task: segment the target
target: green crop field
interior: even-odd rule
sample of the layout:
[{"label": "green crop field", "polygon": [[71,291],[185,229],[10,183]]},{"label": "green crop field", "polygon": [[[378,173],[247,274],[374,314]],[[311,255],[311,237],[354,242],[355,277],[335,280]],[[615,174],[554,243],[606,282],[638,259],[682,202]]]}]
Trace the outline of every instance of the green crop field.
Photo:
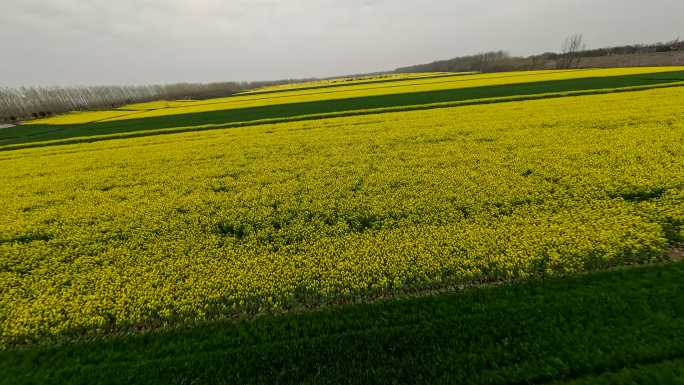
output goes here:
[{"label": "green crop field", "polygon": [[0,373],[0,383],[366,383],[520,384],[525,383],[684,383],[684,266],[680,261],[684,236],[684,67],[626,69],[546,71],[493,74],[429,74],[319,82],[269,88],[209,101],[163,101],[126,106],[116,110],[67,114],[0,130]]}]

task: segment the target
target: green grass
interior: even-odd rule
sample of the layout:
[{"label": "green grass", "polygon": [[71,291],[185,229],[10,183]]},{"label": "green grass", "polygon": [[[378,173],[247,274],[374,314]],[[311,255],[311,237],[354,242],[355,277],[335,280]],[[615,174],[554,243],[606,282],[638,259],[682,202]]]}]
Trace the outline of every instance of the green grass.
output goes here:
[{"label": "green grass", "polygon": [[681,382],[684,371],[684,263],[636,268],[467,290],[459,293],[330,308],[310,313],[262,317],[252,321],[206,323],[147,333],[98,338],[59,345],[42,345],[0,353],[0,384],[120,384],[420,384],[520,384],[559,381],[570,384],[642,383],[665,384]]},{"label": "green grass", "polygon": [[29,125],[0,130],[0,149],[13,149],[37,146],[82,142],[127,136],[152,135],[156,133],[211,129],[269,122],[288,121],[401,110],[421,109],[452,106],[456,104],[473,104],[511,101],[515,98],[525,99],[564,96],[568,93],[583,93],[612,92],[633,87],[661,86],[684,81],[684,71],[658,73],[558,80],[417,92],[411,92],[374,96],[354,97],[342,99],[312,101],[280,104],[276,101],[268,105],[203,112],[130,119],[67,125]]}]

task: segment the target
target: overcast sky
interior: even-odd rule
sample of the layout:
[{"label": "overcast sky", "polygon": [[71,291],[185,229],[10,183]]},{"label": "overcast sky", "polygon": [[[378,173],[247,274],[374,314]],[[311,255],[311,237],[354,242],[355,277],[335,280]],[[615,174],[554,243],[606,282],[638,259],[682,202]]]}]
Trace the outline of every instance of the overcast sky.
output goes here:
[{"label": "overcast sky", "polygon": [[279,0],[2,0],[0,13],[0,86],[95,84],[128,84],[238,80],[259,80],[327,76],[378,71],[488,50],[503,49],[513,54],[529,54],[559,49],[564,36],[576,32],[583,32],[589,47],[668,40],[684,35],[684,0]]}]

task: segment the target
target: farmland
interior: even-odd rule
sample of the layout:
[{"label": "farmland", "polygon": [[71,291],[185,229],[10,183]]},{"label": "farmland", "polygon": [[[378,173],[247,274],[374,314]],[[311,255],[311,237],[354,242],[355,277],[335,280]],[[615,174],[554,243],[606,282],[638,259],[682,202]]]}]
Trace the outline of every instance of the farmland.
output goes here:
[{"label": "farmland", "polygon": [[[365,383],[422,382],[428,377],[438,383],[522,383],[526,381],[601,381],[599,374],[636,381],[653,370],[681,382],[684,345],[675,337],[683,333],[682,263],[671,263],[684,234],[684,67],[492,74],[448,74],[276,87],[210,101],[164,101],[126,106],[119,110],[73,113],[0,130],[0,322],[3,369],[15,384],[25,370],[44,356],[35,375],[56,382],[104,382],[120,369],[140,383],[163,377],[170,384],[203,377],[206,382],[285,383]],[[196,366],[176,375],[155,373],[152,366],[177,370],[187,361]],[[362,351],[383,375],[371,376],[358,357]],[[314,362],[306,357],[318,357],[330,369],[313,379]],[[92,351],[91,362],[73,358]]]},{"label": "farmland", "polygon": [[614,92],[677,86],[684,82],[684,66],[683,67],[542,71],[536,71],[500,74],[460,74],[440,75],[374,84],[351,85],[245,95],[206,101],[164,101],[140,104],[111,111],[76,113],[35,121],[18,129],[11,129],[0,131],[0,150],[68,143],[77,143],[114,138],[141,136],[183,131],[192,131],[280,122],[310,120],[344,116],[450,107],[455,106]]}]

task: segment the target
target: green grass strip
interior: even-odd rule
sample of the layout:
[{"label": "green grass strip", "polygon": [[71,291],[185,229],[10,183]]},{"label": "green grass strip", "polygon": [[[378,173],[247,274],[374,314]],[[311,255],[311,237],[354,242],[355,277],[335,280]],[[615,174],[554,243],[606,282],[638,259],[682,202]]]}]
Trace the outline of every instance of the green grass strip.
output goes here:
[{"label": "green grass strip", "polygon": [[120,384],[144,383],[149,384],[451,384],[519,384],[577,380],[577,384],[606,383],[603,378],[637,378],[642,370],[647,372],[656,364],[670,361],[673,378],[681,378],[681,360],[684,354],[684,263],[624,269],[569,277],[465,290],[461,292],[359,305],[334,307],[308,313],[261,317],[251,321],[207,323],[167,330],[26,347],[0,352],[0,383],[7,384]]}]

